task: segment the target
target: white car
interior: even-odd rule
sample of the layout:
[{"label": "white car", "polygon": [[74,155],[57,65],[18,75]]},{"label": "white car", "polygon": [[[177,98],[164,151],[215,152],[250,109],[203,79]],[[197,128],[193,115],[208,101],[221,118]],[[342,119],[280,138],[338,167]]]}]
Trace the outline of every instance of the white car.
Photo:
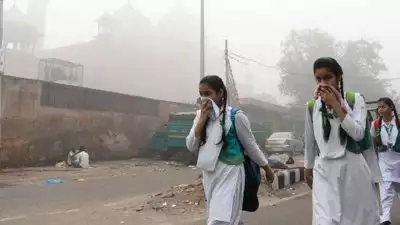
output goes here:
[{"label": "white car", "polygon": [[301,139],[296,137],[292,132],[275,132],[268,138],[267,139],[265,145],[265,149],[269,152],[277,153],[279,152],[283,153],[287,153],[292,156],[300,153],[303,152],[304,143]]}]

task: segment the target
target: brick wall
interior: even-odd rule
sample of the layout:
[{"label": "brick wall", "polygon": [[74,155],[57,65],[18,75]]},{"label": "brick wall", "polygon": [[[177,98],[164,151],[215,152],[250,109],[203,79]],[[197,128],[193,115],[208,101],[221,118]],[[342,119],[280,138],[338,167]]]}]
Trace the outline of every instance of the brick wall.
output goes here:
[{"label": "brick wall", "polygon": [[54,163],[65,158],[68,147],[78,147],[83,144],[88,150],[93,160],[124,159],[145,154],[148,139],[153,133],[157,129],[168,120],[168,115],[172,109],[187,107],[179,103],[173,103],[151,99],[91,89],[7,76],[3,76],[1,80],[2,109],[1,122],[1,135],[3,147],[0,154],[0,160],[3,166],[30,166]]}]

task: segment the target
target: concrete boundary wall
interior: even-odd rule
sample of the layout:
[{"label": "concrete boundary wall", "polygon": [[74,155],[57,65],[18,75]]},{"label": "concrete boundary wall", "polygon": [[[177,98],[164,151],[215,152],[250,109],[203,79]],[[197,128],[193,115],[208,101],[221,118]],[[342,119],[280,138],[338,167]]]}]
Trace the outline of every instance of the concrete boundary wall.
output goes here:
[{"label": "concrete boundary wall", "polygon": [[[1,108],[0,112],[1,124],[0,134],[2,147],[0,151],[0,167],[11,167],[34,166],[50,164],[65,159],[68,149],[72,147],[77,148],[82,145],[87,148],[92,160],[104,160],[127,159],[133,157],[148,155],[147,147],[149,139],[157,129],[167,122],[171,112],[190,111],[194,110],[194,105],[152,99],[74,86],[8,76],[0,76],[0,90]],[[247,102],[244,106],[250,118],[259,121],[270,121],[273,129],[279,131],[282,126],[282,110],[264,108],[258,109],[254,104]]]},{"label": "concrete boundary wall", "polygon": [[98,160],[125,159],[146,154],[147,139],[161,126],[166,122],[171,111],[178,111],[192,106],[179,103],[169,102],[91,89],[7,76],[1,76],[1,134],[2,146],[0,154],[0,161],[3,167],[33,166],[54,163],[65,158],[68,148],[83,145],[87,148],[92,159]]}]

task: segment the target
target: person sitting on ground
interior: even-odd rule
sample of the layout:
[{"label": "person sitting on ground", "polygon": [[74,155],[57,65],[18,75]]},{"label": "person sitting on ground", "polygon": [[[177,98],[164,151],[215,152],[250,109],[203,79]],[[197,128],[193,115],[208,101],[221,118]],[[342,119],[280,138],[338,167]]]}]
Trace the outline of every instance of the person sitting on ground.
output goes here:
[{"label": "person sitting on ground", "polygon": [[68,153],[67,160],[66,162],[68,166],[73,166],[73,162],[77,160],[75,160],[77,154],[79,153],[78,149],[70,148]]},{"label": "person sitting on ground", "polygon": [[78,153],[76,156],[76,161],[74,161],[74,167],[81,168],[89,168],[89,154],[87,152],[86,148],[84,146],[80,146]]}]

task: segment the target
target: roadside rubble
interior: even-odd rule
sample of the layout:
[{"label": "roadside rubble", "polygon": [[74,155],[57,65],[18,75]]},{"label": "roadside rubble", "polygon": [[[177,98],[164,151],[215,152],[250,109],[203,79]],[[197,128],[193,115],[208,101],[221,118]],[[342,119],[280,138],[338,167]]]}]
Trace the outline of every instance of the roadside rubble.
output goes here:
[{"label": "roadside rubble", "polygon": [[269,165],[274,169],[287,169],[289,164],[294,164],[294,159],[287,154],[274,154],[268,157]]},{"label": "roadside rubble", "polygon": [[[205,199],[203,186],[201,173],[194,182],[190,184],[183,184],[176,186],[165,192],[157,193],[151,196],[149,201],[144,205],[137,208],[136,211],[139,212],[145,210],[150,210],[159,211],[168,214],[179,214],[204,210]],[[293,187],[282,189],[283,190],[274,191],[272,187],[266,184],[265,176],[265,172],[261,169],[262,184],[259,190],[259,196],[262,197],[279,197],[278,198],[290,196],[296,194]],[[276,160],[280,164],[277,166],[272,166],[276,174],[283,169],[288,168],[284,162],[288,161],[290,157],[287,155],[274,155],[270,158]],[[164,162],[168,165],[177,167],[186,166],[182,164],[174,162]],[[193,166],[188,166],[194,169],[197,169]]]},{"label": "roadside rubble", "polygon": [[[159,212],[169,216],[180,215],[201,215],[205,213],[205,199],[201,175],[193,184],[183,184],[172,187],[169,191],[154,194],[148,197],[151,199],[144,204],[136,206],[134,210],[141,213],[148,211]],[[296,184],[290,187],[275,191],[263,182],[259,190],[259,196],[260,202],[268,203],[272,199],[280,199],[296,195],[298,193],[297,188],[303,185],[302,183]]]},{"label": "roadside rubble", "polygon": [[[171,189],[165,192],[156,193],[149,198],[151,198],[144,206],[140,206],[135,210],[138,212],[145,210],[149,210],[160,211],[167,214],[172,214],[187,213],[204,210],[205,199],[203,186],[202,183],[202,177],[203,176],[199,175],[195,182],[190,184],[183,184],[172,187]],[[262,175],[262,184],[259,191],[259,196],[261,197],[265,196],[269,197],[274,195],[272,188],[265,184],[264,171],[261,171]]]},{"label": "roadside rubble", "polygon": [[146,203],[146,206],[141,206],[135,211],[141,211],[147,209],[149,209],[157,211],[161,211],[168,214],[187,213],[197,211],[204,208],[204,191],[202,183],[202,178],[200,174],[195,182],[191,184],[183,184],[172,187],[171,189],[163,193],[157,193],[151,196],[151,200]]}]

